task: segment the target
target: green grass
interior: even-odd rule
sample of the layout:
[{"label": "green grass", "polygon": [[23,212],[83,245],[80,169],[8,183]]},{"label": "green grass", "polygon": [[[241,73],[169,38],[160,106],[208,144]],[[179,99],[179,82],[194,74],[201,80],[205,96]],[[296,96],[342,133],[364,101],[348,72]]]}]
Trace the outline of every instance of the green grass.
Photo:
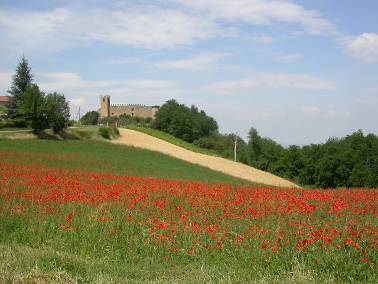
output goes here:
[{"label": "green grass", "polygon": [[134,126],[130,125],[132,126],[127,126],[126,128],[138,131],[149,135],[160,139],[175,145],[191,151],[208,155],[217,156],[218,156],[215,152],[210,150],[201,148],[197,146],[183,140],[175,137],[167,133],[155,129],[140,127]]},{"label": "green grass", "polygon": [[[20,221],[14,224],[17,234],[25,233],[24,240],[11,240],[0,233],[0,283],[120,283],[239,283],[300,283],[318,280],[319,283],[332,283],[332,279],[327,279],[326,273],[320,278],[309,268],[302,265],[298,261],[288,265],[292,269],[284,269],[278,258],[265,266],[260,255],[246,255],[242,250],[236,251],[227,250],[219,253],[193,257],[189,255],[167,260],[161,250],[155,250],[151,247],[146,247],[141,239],[137,228],[127,227],[127,221],[118,225],[122,232],[120,236],[114,237],[110,235],[112,228],[107,224],[96,225],[89,229],[80,229],[80,235],[75,232],[60,232],[55,228],[60,225],[55,221],[49,220],[49,228],[43,228],[44,234],[38,233],[33,233],[32,228],[27,222]],[[89,219],[80,221],[78,226],[87,227],[85,222],[94,222]]]},{"label": "green grass", "polygon": [[[51,167],[68,168],[68,169],[75,168],[87,171],[102,172],[107,172],[115,174],[132,176],[162,178],[182,180],[191,180],[205,182],[218,182],[234,184],[251,184],[250,182],[236,178],[196,165],[156,152],[125,146],[116,145],[105,142],[90,140],[54,141],[33,139],[35,140],[0,140],[0,151],[9,151],[34,154],[33,153],[57,155],[63,159],[50,161],[44,156],[30,155],[30,160],[26,159],[16,162],[29,163],[42,163]],[[13,157],[8,157],[9,162],[12,162]]]},{"label": "green grass", "polygon": [[[296,253],[294,247],[276,255],[262,252],[252,239],[251,245],[256,245],[256,249],[249,249],[247,254],[244,247],[226,246],[221,250],[192,256],[185,254],[175,256],[155,245],[145,245],[143,236],[149,234],[136,223],[131,223],[127,221],[128,209],[119,205],[112,209],[113,222],[96,222],[93,218],[101,208],[84,205],[65,205],[55,208],[55,213],[42,218],[37,205],[35,212],[29,211],[26,218],[22,215],[12,214],[5,203],[0,200],[0,221],[0,283],[127,283],[155,282],[160,283],[361,283],[374,283],[377,277],[373,274],[374,269],[355,265],[355,262],[345,259],[346,252],[339,253],[333,249],[328,252],[311,255]],[[60,225],[65,223],[65,218],[73,210],[80,212],[80,217],[75,216],[71,230],[62,230]],[[142,221],[143,216],[134,216]],[[317,263],[314,259],[318,258],[322,260]],[[356,258],[356,254],[349,257]],[[113,235],[115,229],[118,233]]]},{"label": "green grass", "polygon": [[[230,223],[229,242],[225,241],[223,249],[190,255],[184,250],[177,254],[170,253],[169,249],[146,242],[149,235],[147,223],[154,216],[160,216],[156,208],[147,207],[143,210],[130,209],[127,203],[105,202],[94,206],[78,203],[40,203],[36,200],[29,200],[0,198],[0,283],[183,283],[364,283],[376,283],[377,278],[374,265],[375,255],[370,252],[372,262],[371,267],[357,262],[360,256],[356,250],[348,250],[344,248],[340,251],[330,247],[329,251],[304,254],[297,252],[294,247],[286,249],[277,254],[261,250],[259,240],[250,239],[246,246],[236,246],[230,242],[235,234],[243,228],[237,219]],[[96,129],[76,129],[85,140],[58,141],[44,140],[0,140],[1,162],[30,165],[41,164],[52,169],[61,168],[134,176],[231,183],[241,185],[247,182],[154,152],[92,140]],[[16,172],[10,180],[0,179],[5,198],[8,191],[27,192],[26,184],[33,181]],[[251,229],[256,224],[271,231],[285,224],[274,216],[249,221]],[[198,207],[190,208],[189,204],[172,198],[172,210],[176,210],[178,204],[182,204],[186,211],[194,214]],[[177,235],[177,242],[184,242],[191,245],[196,237],[195,234]],[[376,223],[374,216],[361,215],[362,224],[369,223],[374,227]],[[70,229],[62,228],[71,212],[75,212]],[[97,221],[97,217],[108,213],[112,216],[112,221],[107,222]],[[24,182],[15,189],[12,185],[12,178],[16,178]],[[325,215],[319,216],[319,222],[327,222],[331,216],[324,211]],[[26,212],[14,210],[21,203],[27,208]],[[236,201],[243,195],[239,195],[229,201]],[[235,213],[239,210],[239,205],[234,205]],[[166,218],[170,215],[161,213],[161,218]],[[308,219],[308,215],[303,215],[303,223]],[[130,213],[135,221],[127,220]],[[209,207],[206,202],[203,209],[207,211]],[[155,198],[162,198],[162,193],[158,193]],[[294,232],[298,229],[293,227]]]},{"label": "green grass", "polygon": [[33,131],[29,128],[25,128],[27,127],[22,128],[18,128],[14,127],[15,128],[2,128],[1,127],[0,132],[3,131],[21,131],[19,130],[23,131],[26,130]]}]

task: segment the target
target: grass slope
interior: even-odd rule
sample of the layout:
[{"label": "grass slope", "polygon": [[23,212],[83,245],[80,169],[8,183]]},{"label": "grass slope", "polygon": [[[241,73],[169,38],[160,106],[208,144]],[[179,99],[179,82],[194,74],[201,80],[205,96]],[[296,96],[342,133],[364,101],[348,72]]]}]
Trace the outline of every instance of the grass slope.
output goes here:
[{"label": "grass slope", "polygon": [[126,128],[144,133],[149,135],[160,139],[175,145],[194,152],[199,153],[205,154],[207,155],[218,156],[215,152],[210,150],[201,148],[193,144],[187,142],[181,139],[175,137],[167,133],[154,129],[141,127],[133,126],[127,126]]},{"label": "grass slope", "polygon": [[[236,184],[251,184],[250,182],[239,179],[196,165],[159,153],[131,147],[115,145],[105,142],[89,140],[67,141],[62,141],[36,140],[0,140],[0,151],[8,151],[26,153],[33,153],[63,155],[67,155],[71,158],[63,158],[59,160],[51,160],[47,159],[43,156],[36,156],[30,155],[30,161],[24,159],[23,163],[33,163],[37,162],[53,167],[70,168],[76,168],[88,171],[101,172],[107,172],[120,175],[174,179],[181,180],[189,180],[205,182],[218,182]],[[9,162],[12,162],[12,157],[9,157]]]},{"label": "grass slope", "polygon": [[[359,250],[344,246],[339,250],[329,246],[325,252],[313,246],[308,254],[299,252],[293,247],[287,247],[278,253],[260,248],[263,239],[270,238],[271,243],[276,242],[275,237],[288,222],[296,225],[287,229],[293,232],[283,239],[289,242],[298,230],[297,225],[326,226],[328,221],[339,220],[340,230],[350,221],[360,221],[352,224],[371,224],[372,233],[376,227],[375,215],[330,214],[319,204],[320,211],[313,215],[304,214],[291,215],[286,218],[282,214],[266,216],[268,208],[281,208],[282,198],[291,192],[278,196],[277,203],[268,203],[269,192],[258,189],[255,199],[260,202],[245,202],[244,206],[260,206],[262,216],[257,219],[251,218],[245,221],[246,215],[240,214],[241,199],[247,196],[246,192],[223,191],[225,195],[214,195],[218,187],[209,194],[201,194],[202,186],[185,200],[186,191],[181,195],[150,190],[149,205],[138,210],[129,203],[105,201],[95,206],[76,202],[53,203],[49,198],[47,202],[38,202],[39,198],[22,199],[31,193],[26,185],[30,183],[43,192],[46,186],[54,192],[59,190],[59,183],[68,189],[75,188],[75,182],[81,177],[69,176],[66,180],[61,172],[52,170],[39,179],[40,170],[35,166],[36,173],[29,169],[30,175],[14,170],[0,172],[0,263],[0,283],[226,283],[377,283],[376,267],[377,259],[373,249],[368,248],[368,239],[361,244],[370,254],[370,263],[361,263]],[[154,152],[90,140],[66,141],[35,140],[0,140],[0,158],[3,164],[41,164],[53,168],[63,168],[137,176],[177,179],[185,179],[209,182],[245,183],[240,180]],[[177,231],[182,232],[180,220],[188,218],[188,233],[178,234],[174,242],[188,244],[183,250],[173,253],[164,242],[160,246],[152,241],[148,224],[157,218],[164,220],[176,214],[179,225]],[[228,239],[223,240],[224,248],[218,249],[215,245],[216,241],[206,235],[205,225],[213,222],[227,229]],[[207,251],[203,248],[196,254],[189,253],[190,246],[197,241],[212,242],[214,249]],[[88,179],[82,181],[81,193],[94,187],[97,195],[98,190]],[[235,245],[234,240],[240,232],[246,236],[245,245]],[[203,236],[192,229],[194,221],[203,223]],[[144,197],[130,189],[126,198]],[[161,210],[161,200],[167,201],[167,209]],[[12,199],[11,192],[24,194]],[[114,193],[111,183],[106,193]],[[259,236],[249,239],[248,232]],[[142,187],[136,187],[137,192],[144,192]],[[218,199],[224,201],[227,206],[218,203]],[[286,200],[295,200],[294,196]],[[109,217],[108,221],[101,219]]]}]

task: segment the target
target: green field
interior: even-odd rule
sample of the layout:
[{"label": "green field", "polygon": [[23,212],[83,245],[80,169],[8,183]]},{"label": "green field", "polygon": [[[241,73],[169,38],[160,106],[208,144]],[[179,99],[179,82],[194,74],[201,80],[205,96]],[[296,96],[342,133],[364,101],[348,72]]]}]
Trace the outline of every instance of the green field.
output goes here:
[{"label": "green field", "polygon": [[[22,163],[33,163],[37,162],[45,164],[52,167],[57,167],[71,169],[84,169],[87,171],[102,172],[131,176],[161,178],[207,182],[218,182],[236,184],[252,184],[249,182],[236,178],[199,166],[171,157],[156,152],[125,146],[116,145],[106,142],[90,140],[66,140],[62,141],[40,140],[36,139],[30,140],[5,140],[0,140],[0,151],[8,151],[24,153],[35,153],[57,155],[69,155],[72,159],[66,159],[50,161],[45,159],[44,156],[40,157],[31,155],[30,160],[26,159]],[[81,131],[81,136],[87,136],[82,133],[88,130],[75,130],[75,132]],[[87,135],[93,135],[89,129]],[[13,158],[9,158],[11,162]]]},{"label": "green field", "polygon": [[255,186],[247,182],[154,152],[109,143],[94,139],[92,130],[75,129],[76,135],[88,140],[0,140],[0,283],[302,283],[376,283],[378,256],[376,252],[378,190],[314,190],[267,188]]}]

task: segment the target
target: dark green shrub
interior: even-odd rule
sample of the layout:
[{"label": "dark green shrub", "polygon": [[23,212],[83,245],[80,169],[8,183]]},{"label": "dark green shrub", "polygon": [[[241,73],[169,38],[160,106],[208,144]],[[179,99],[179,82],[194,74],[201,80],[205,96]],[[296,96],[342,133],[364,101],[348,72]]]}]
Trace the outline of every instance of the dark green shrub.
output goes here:
[{"label": "dark green shrub", "polygon": [[100,136],[106,139],[110,139],[111,137],[110,131],[108,127],[103,127],[103,126],[99,128],[99,132]]},{"label": "dark green shrub", "polygon": [[106,139],[109,139],[117,137],[119,134],[119,132],[117,128],[115,127],[108,127],[102,126],[99,128],[99,132],[100,136]]},{"label": "dark green shrub", "polygon": [[0,121],[0,129],[5,128],[24,128],[28,127],[28,124],[26,120],[24,119],[10,119],[6,120]]}]

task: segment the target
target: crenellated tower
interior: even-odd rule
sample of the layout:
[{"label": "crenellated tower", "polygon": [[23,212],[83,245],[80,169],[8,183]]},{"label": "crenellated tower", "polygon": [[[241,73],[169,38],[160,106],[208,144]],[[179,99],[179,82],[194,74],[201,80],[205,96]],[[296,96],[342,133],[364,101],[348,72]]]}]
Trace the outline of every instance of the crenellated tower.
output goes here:
[{"label": "crenellated tower", "polygon": [[110,117],[110,96],[108,95],[102,96],[101,94],[100,99],[100,118],[109,117]]}]

